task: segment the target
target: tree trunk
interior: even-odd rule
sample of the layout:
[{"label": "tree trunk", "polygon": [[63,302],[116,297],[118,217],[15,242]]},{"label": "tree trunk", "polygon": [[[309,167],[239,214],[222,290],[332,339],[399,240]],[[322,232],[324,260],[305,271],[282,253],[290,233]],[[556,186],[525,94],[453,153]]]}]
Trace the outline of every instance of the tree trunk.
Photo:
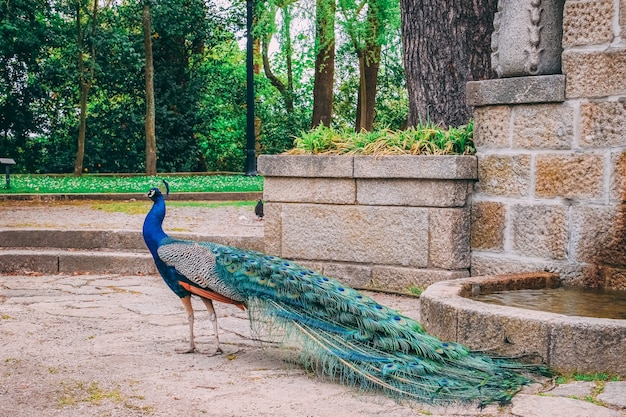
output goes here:
[{"label": "tree trunk", "polygon": [[465,89],[467,81],[489,79],[495,75],[490,66],[490,35],[493,30],[493,17],[497,7],[497,0],[401,0],[402,35],[404,51],[404,57],[409,103],[409,126],[415,126],[421,121],[429,120],[446,126],[466,124],[472,114],[471,108],[465,104]]},{"label": "tree trunk", "polygon": [[[76,2],[76,20],[77,42],[78,55],[77,60],[79,77],[80,93],[80,102],[79,131],[77,141],[77,149],[74,168],[74,176],[81,176],[83,172],[83,167],[85,151],[86,132],[87,102],[89,92],[93,83],[95,67],[95,45],[91,39],[91,59],[88,73],[86,73],[83,52],[84,42],[82,30],[81,13],[80,14],[81,2]],[[98,0],[94,0],[91,21],[91,34],[92,38],[95,34],[97,14],[98,10]]]},{"label": "tree trunk", "polygon": [[74,176],[81,176],[83,171],[83,164],[85,152],[86,123],[86,108],[88,92],[90,88],[89,84],[81,81],[80,85],[81,89],[80,98],[79,131],[77,142],[77,149],[74,168]]},{"label": "tree trunk", "polygon": [[326,126],[330,126],[332,117],[333,99],[333,87],[335,60],[335,34],[334,30],[335,18],[335,0],[316,0],[316,53],[313,98],[313,105],[312,128],[322,124]]},{"label": "tree trunk", "polygon": [[357,102],[357,108],[355,128],[356,132],[363,131],[372,131],[375,114],[377,85],[381,51],[381,47],[378,41],[379,27],[378,17],[376,8],[372,2],[367,10],[367,20],[369,35],[365,41],[365,50],[358,52],[360,72],[361,71],[359,92]]},{"label": "tree trunk", "polygon": [[146,147],[146,175],[156,175],[156,147],[155,124],[154,80],[154,74],[151,33],[150,5],[146,2],[143,7],[142,24],[144,40],[145,58],[145,98],[146,106],[145,125]]},{"label": "tree trunk", "polygon": [[[279,91],[285,103],[285,108],[288,114],[293,114],[294,110],[293,95],[293,84],[291,70],[292,70],[291,61],[291,40],[289,28],[290,17],[288,8],[286,5],[283,9],[284,23],[287,27],[284,31],[285,39],[285,50],[288,82],[287,85],[274,74],[270,66],[269,53],[269,46],[271,39],[271,34],[264,34],[261,46],[261,52],[264,72],[266,77],[270,80],[271,84]],[[277,6],[270,12],[271,21],[275,21]]]},{"label": "tree trunk", "polygon": [[84,71],[83,40],[82,33],[81,10],[81,6],[80,2],[76,2],[76,21],[77,43],[77,59],[78,73],[80,92],[80,103],[79,126],[79,131],[77,141],[77,149],[74,168],[74,176],[81,176],[83,170],[84,150],[86,131],[86,101]]}]

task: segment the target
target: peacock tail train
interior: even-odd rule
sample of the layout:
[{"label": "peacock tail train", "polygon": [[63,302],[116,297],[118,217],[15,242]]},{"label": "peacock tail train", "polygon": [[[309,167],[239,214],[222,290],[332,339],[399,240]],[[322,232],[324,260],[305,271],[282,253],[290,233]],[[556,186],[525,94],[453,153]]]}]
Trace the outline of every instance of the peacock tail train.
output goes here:
[{"label": "peacock tail train", "polygon": [[160,229],[147,232],[159,237],[155,260],[160,271],[169,286],[176,291],[179,284],[212,291],[249,308],[251,320],[258,320],[260,316],[267,316],[275,323],[300,335],[302,342],[302,359],[304,364],[334,379],[362,390],[379,390],[391,397],[435,404],[475,402],[482,406],[492,402],[507,403],[522,387],[530,382],[528,374],[548,372],[540,366],[528,365],[473,352],[463,345],[442,341],[426,333],[421,324],[375,301],[371,298],[335,280],[290,261],[258,252],[207,242],[186,241],[173,239],[164,234]]}]

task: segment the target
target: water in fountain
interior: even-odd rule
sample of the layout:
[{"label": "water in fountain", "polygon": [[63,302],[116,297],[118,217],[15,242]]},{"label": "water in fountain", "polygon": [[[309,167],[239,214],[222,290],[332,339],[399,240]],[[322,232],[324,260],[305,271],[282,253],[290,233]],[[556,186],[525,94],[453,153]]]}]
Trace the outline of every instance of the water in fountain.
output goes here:
[{"label": "water in fountain", "polygon": [[558,313],[566,315],[616,319],[626,319],[626,291],[614,290],[564,287],[550,288],[526,290],[503,291],[473,296],[475,300],[499,305],[523,308]]}]

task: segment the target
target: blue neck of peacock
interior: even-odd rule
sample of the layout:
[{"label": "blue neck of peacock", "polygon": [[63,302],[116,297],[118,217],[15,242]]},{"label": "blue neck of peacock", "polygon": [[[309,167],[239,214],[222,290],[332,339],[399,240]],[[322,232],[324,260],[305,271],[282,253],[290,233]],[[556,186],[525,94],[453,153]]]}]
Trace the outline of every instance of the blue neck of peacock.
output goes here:
[{"label": "blue neck of peacock", "polygon": [[166,212],[166,208],[164,199],[162,195],[159,195],[151,208],[144,221],[143,228],[143,236],[146,244],[153,256],[156,257],[159,244],[167,236],[163,230],[162,225]]}]

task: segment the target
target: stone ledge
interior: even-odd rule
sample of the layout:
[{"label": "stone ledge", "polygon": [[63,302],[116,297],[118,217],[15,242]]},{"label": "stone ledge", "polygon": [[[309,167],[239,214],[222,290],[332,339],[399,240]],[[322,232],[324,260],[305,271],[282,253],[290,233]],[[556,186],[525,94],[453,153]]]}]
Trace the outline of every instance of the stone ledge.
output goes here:
[{"label": "stone ledge", "polygon": [[477,176],[477,164],[476,157],[472,155],[424,155],[360,156],[340,155],[334,156],[312,155],[260,155],[258,161],[259,172],[266,177],[344,178],[445,179],[468,179],[475,180]]},{"label": "stone ledge", "polygon": [[354,178],[360,178],[433,179],[445,180],[450,179],[477,179],[477,161],[475,156],[471,155],[395,155],[378,157],[370,156],[354,156]]},{"label": "stone ledge", "polygon": [[260,155],[258,158],[258,170],[260,174],[266,177],[305,177],[328,178],[350,178],[353,174],[353,156],[345,155]]},{"label": "stone ledge", "polygon": [[[140,252],[147,253],[147,249],[140,231],[124,230],[67,230],[45,229],[0,229],[0,248],[56,248],[61,251],[69,249],[88,250],[103,250]],[[175,238],[186,240],[209,241],[225,245],[234,246],[252,250],[263,251],[263,238],[254,236],[232,236],[202,235],[190,233],[177,232],[169,235]]]},{"label": "stone ledge", "polygon": [[565,75],[557,74],[559,75],[550,75],[506,78],[480,81],[471,81],[466,84],[466,101],[468,105],[477,107],[482,106],[505,104],[518,104],[539,103],[562,102],[565,100]]}]

